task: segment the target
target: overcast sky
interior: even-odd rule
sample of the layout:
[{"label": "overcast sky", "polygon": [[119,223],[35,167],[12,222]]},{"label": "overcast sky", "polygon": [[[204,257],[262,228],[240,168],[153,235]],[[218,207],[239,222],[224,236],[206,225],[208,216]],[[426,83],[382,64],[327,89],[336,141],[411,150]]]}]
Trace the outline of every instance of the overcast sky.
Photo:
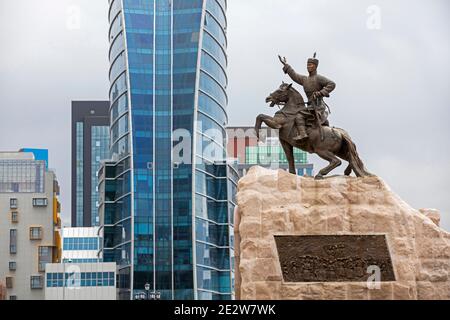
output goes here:
[{"label": "overcast sky", "polygon": [[[228,22],[229,52],[229,107],[230,125],[253,125],[256,114],[273,112],[263,101],[286,78],[275,55],[283,54],[298,72],[305,72],[305,60],[317,50],[320,61],[319,72],[337,82],[337,87],[328,101],[332,109],[330,120],[332,125],[344,128],[351,134],[368,169],[383,178],[403,199],[416,208],[436,208],[441,211],[444,229],[450,230],[450,128],[449,123],[450,77],[450,2],[446,0],[415,1],[407,0],[341,0],[229,0]],[[40,147],[50,149],[50,166],[55,169],[61,186],[64,222],[70,223],[70,100],[107,100],[108,84],[107,0],[0,0],[0,150],[16,150],[22,147]],[[326,165],[314,155],[310,155],[316,171]],[[81,13],[79,21],[75,18],[77,10]]]}]

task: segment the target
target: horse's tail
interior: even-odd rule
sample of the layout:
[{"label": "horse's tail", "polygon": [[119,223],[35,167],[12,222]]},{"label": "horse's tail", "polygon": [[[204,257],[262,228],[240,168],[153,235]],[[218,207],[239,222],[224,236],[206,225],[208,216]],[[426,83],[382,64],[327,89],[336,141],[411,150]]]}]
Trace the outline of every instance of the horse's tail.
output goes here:
[{"label": "horse's tail", "polygon": [[358,177],[372,176],[374,175],[367,171],[362,160],[360,158],[355,144],[352,140],[350,136],[345,130],[338,128],[333,128],[340,133],[342,137],[345,144],[348,159],[351,166],[353,170]]}]

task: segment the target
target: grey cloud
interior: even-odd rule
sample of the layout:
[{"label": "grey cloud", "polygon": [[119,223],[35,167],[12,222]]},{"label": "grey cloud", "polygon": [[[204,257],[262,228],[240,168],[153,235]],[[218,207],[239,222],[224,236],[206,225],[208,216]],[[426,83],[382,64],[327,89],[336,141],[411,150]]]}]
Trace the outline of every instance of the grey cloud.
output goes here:
[{"label": "grey cloud", "polygon": [[[301,0],[229,0],[229,105],[230,125],[253,125],[256,114],[274,112],[263,103],[265,96],[287,78],[282,73],[276,54],[284,54],[298,71],[305,71],[305,60],[316,50],[321,61],[320,72],[336,81],[338,86],[328,103],[332,106],[331,124],[347,129],[356,141],[361,154],[370,169],[387,181],[396,192],[414,207],[435,207],[442,211],[444,227],[450,231],[450,201],[448,195],[450,184],[450,170],[447,159],[450,155],[450,128],[447,123],[450,113],[448,109],[450,64],[448,59],[450,51],[449,2],[445,0],[427,1],[349,0],[345,1]],[[62,186],[62,199],[65,221],[70,217],[70,101],[80,99],[106,99],[108,94],[107,0],[1,0],[0,5],[0,41],[3,49],[0,54],[0,150],[15,150],[23,146],[50,148],[51,166],[55,168]],[[75,4],[81,8],[81,30],[66,29],[67,8]],[[369,30],[366,26],[368,7],[374,4],[381,8],[381,30]],[[309,157],[318,168],[325,164],[314,155]]]}]

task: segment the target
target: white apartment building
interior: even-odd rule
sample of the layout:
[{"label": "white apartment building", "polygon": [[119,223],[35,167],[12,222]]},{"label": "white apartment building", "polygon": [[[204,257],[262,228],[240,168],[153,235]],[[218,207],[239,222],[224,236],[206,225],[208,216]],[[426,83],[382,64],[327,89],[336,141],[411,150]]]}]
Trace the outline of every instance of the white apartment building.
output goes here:
[{"label": "white apartment building", "polygon": [[30,152],[0,152],[0,281],[6,285],[6,299],[15,300],[42,300],[46,297],[44,293],[45,267],[46,263],[60,262],[61,252],[61,242],[59,230],[60,224],[60,205],[57,198],[59,194],[59,187],[54,173],[46,168],[46,160],[36,160],[34,154]]}]

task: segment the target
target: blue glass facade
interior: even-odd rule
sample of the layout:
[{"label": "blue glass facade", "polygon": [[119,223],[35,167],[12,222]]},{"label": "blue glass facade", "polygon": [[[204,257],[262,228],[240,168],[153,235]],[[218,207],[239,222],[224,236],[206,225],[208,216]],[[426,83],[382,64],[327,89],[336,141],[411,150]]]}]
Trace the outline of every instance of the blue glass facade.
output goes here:
[{"label": "blue glass facade", "polygon": [[105,159],[109,158],[109,126],[92,126],[91,129],[91,187],[90,196],[91,194],[91,226],[99,226],[100,220],[99,222],[98,209],[99,204],[98,183],[98,175],[97,173],[101,165],[101,161]]},{"label": "blue glass facade", "polygon": [[76,225],[81,226],[83,225],[83,208],[84,186],[84,149],[84,124],[81,122],[77,122],[76,125]]},{"label": "blue glass facade", "polygon": [[[90,196],[90,226],[99,226],[98,207],[99,203],[98,186],[98,177],[97,172],[101,165],[102,160],[109,158],[109,126],[91,126],[90,157],[90,177],[87,177],[84,169],[85,164],[84,143],[84,122],[77,122],[76,125],[76,225],[79,226],[84,226],[85,211],[84,213],[84,196]],[[85,180],[87,178],[91,180],[89,193],[85,191]]]},{"label": "blue glass facade", "polygon": [[74,259],[66,258],[68,259],[63,259],[63,263],[83,264],[86,263],[101,263],[102,261],[103,260],[94,258],[78,259]]},{"label": "blue glass facade", "polygon": [[[100,214],[103,220],[104,245],[102,249],[104,261],[116,261],[119,266],[120,299],[131,299],[149,283],[153,290],[161,292],[162,299],[231,299],[234,291],[232,221],[234,203],[231,197],[236,187],[237,173],[226,164],[225,129],[227,122],[227,108],[226,1],[212,0],[110,0],[110,51],[111,149],[112,161],[105,164],[100,173]],[[188,149],[176,155],[172,148],[186,138]],[[184,132],[182,139],[174,132]],[[175,161],[177,156],[182,156],[183,161]]]},{"label": "blue glass facade", "polygon": [[69,287],[79,283],[80,287],[115,287],[115,277],[114,272],[82,272],[77,274],[65,273],[47,273],[46,278],[46,288],[54,288]]},{"label": "blue glass facade", "polygon": [[99,250],[98,246],[99,238],[95,237],[96,238],[90,237],[92,238],[85,237],[87,238],[79,237],[73,238],[65,237],[63,241],[63,250],[73,251],[76,250]]},{"label": "blue glass facade", "polygon": [[109,126],[110,120],[109,109],[110,101],[72,101],[72,211],[72,227],[86,227],[99,226],[98,207],[98,201],[99,197],[97,189],[98,183],[98,177],[97,173],[101,165],[101,161],[110,158],[110,137]]}]

